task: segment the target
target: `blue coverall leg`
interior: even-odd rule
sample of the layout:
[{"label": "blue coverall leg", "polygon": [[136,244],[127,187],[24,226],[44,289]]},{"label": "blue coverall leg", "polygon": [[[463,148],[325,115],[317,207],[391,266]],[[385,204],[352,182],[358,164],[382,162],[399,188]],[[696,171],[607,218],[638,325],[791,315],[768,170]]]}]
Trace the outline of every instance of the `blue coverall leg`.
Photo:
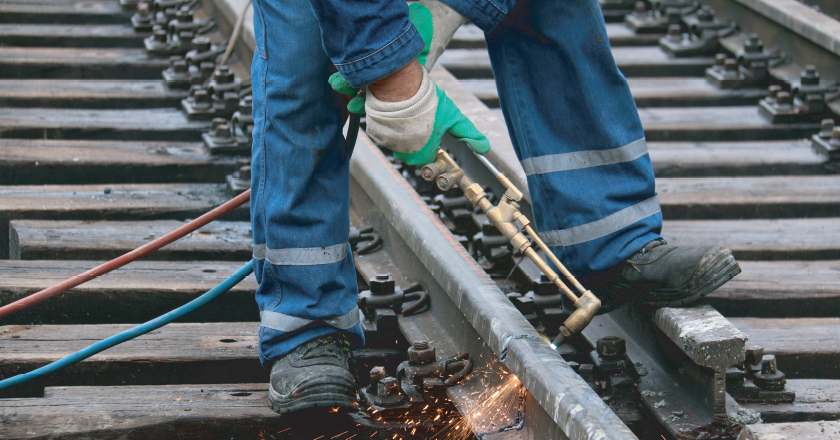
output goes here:
[{"label": "blue coverall leg", "polygon": [[616,66],[609,44],[603,17],[596,0],[518,0],[498,23],[499,9],[476,10],[475,4],[503,6],[500,2],[473,0],[441,0],[457,9],[462,8],[475,14],[471,19],[489,31],[486,38],[502,109],[516,152],[526,173],[537,226],[542,237],[564,264],[577,276],[593,277],[614,267],[660,236],[662,217],[654,185],[654,176],[637,110],[625,78]]},{"label": "blue coverall leg", "polygon": [[342,115],[346,104],[344,96],[331,90],[327,79],[337,68],[354,84],[368,84],[397,70],[415,58],[425,45],[408,18],[408,7],[404,2],[384,0],[361,3],[341,0],[253,0],[256,47],[252,65],[254,129],[252,151],[252,183],[251,210],[255,271],[259,286],[255,295],[260,310],[259,353],[264,365],[292,351],[307,340],[341,331],[358,346],[364,343],[357,306],[358,293],[352,255],[349,248],[349,152],[342,134]]}]

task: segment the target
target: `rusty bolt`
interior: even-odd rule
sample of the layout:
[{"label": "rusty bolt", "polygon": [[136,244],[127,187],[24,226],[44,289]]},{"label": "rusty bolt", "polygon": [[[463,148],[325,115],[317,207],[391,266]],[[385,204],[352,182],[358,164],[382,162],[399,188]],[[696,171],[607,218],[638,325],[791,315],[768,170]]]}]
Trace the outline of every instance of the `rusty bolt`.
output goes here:
[{"label": "rusty bolt", "polygon": [[385,368],[382,366],[374,366],[370,371],[370,381],[371,385],[376,386],[381,380],[386,378],[387,374]]},{"label": "rusty bolt", "polygon": [[774,355],[763,355],[761,363],[761,368],[762,374],[775,374],[777,371],[777,364],[776,359]]},{"label": "rusty bolt", "polygon": [[746,349],[745,354],[745,362],[749,365],[757,365],[761,363],[764,356],[764,349],[761,347],[751,347]]},{"label": "rusty bolt", "polygon": [[428,342],[415,342],[407,351],[410,365],[423,365],[431,363],[436,360],[434,347],[429,346]]},{"label": "rusty bolt", "polygon": [[223,124],[216,127],[214,134],[215,137],[221,139],[230,139],[231,137],[231,133],[230,126],[226,124]]},{"label": "rusty bolt", "polygon": [[209,105],[211,101],[210,97],[206,89],[196,89],[193,94],[193,98],[196,104],[202,104],[205,106]]},{"label": "rusty bolt", "polygon": [[220,65],[216,71],[214,75],[215,79],[217,83],[222,84],[232,83],[234,80],[234,74],[232,73],[227,65]]},{"label": "rusty bolt", "polygon": [[738,67],[738,63],[737,60],[731,58],[727,58],[724,62],[724,68],[725,70],[730,72],[737,71]]},{"label": "rusty bolt", "polygon": [[208,38],[204,37],[198,37],[193,40],[194,48],[199,52],[204,52],[210,50],[211,46],[211,42]]},{"label": "rusty bolt", "polygon": [[677,41],[681,40],[682,36],[682,32],[681,27],[679,24],[671,24],[668,28],[668,36],[669,40],[676,41]]},{"label": "rusty bolt", "polygon": [[783,91],[779,91],[776,96],[776,98],[778,106],[782,107],[787,106],[791,106],[792,104],[792,98],[789,92]]},{"label": "rusty bolt", "polygon": [[616,336],[608,336],[597,340],[596,345],[596,349],[599,356],[603,358],[607,358],[624,355],[626,352],[626,343],[624,339]]},{"label": "rusty bolt", "polygon": [[178,21],[183,23],[192,22],[193,20],[193,13],[188,6],[182,6],[176,14]]},{"label": "rusty bolt", "polygon": [[394,293],[396,288],[395,281],[389,274],[379,274],[369,280],[369,284],[370,290],[373,295],[389,295]]},{"label": "rusty bolt", "polygon": [[188,71],[188,67],[186,61],[182,59],[173,62],[172,67],[173,71],[176,73],[187,73]]},{"label": "rusty bolt", "polygon": [[194,37],[194,33],[189,31],[181,31],[179,34],[179,39],[181,40],[182,44],[191,44],[192,41]]},{"label": "rusty bolt", "polygon": [[199,67],[200,73],[202,78],[208,78],[212,75],[216,65],[212,62],[206,61],[200,63]]},{"label": "rusty bolt", "polygon": [[746,43],[745,42],[744,51],[747,53],[759,53],[763,52],[764,48],[764,44],[757,33],[750,34]]},{"label": "rusty bolt", "polygon": [[772,85],[768,87],[768,97],[771,101],[775,101],[779,92],[783,90],[782,89],[780,85]]},{"label": "rusty bolt", "polygon": [[398,383],[396,379],[392,377],[385,377],[378,382],[377,387],[377,396],[381,398],[390,397],[398,392]]},{"label": "rusty bolt", "polygon": [[714,12],[709,6],[703,5],[700,9],[697,14],[699,21],[710,22],[714,20]]},{"label": "rusty bolt", "polygon": [[638,14],[643,14],[647,11],[647,7],[644,1],[639,1],[635,3],[634,8],[634,12]]},{"label": "rusty bolt", "polygon": [[800,80],[802,85],[819,85],[820,81],[820,76],[816,69],[815,65],[806,65],[805,70],[801,73]]},{"label": "rusty bolt", "polygon": [[144,1],[137,4],[137,12],[138,16],[142,18],[146,18],[150,16],[150,7],[149,3]]},{"label": "rusty bolt", "polygon": [[161,43],[165,43],[167,40],[167,34],[166,30],[158,29],[153,31],[153,35],[154,41]]},{"label": "rusty bolt", "polygon": [[215,131],[216,127],[227,123],[227,121],[225,118],[217,117],[218,118],[213,118],[211,123],[212,125],[212,130]]},{"label": "rusty bolt", "polygon": [[250,180],[251,178],[251,165],[248,165],[240,167],[239,172],[239,178],[242,179]]},{"label": "rusty bolt", "polygon": [[833,119],[823,119],[821,122],[821,128],[819,133],[819,137],[826,139],[831,138],[835,125]]},{"label": "rusty bolt", "polygon": [[779,391],[784,390],[786,382],[784,373],[777,370],[777,365],[775,355],[764,355],[761,361],[761,368],[760,372],[756,373],[753,379],[753,383],[762,390],[773,391]]}]

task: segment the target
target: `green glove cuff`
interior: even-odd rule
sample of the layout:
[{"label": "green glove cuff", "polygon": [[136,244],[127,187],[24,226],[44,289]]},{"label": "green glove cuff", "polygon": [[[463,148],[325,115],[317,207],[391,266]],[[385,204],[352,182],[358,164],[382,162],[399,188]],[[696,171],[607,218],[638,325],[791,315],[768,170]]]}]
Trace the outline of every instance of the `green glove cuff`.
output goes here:
[{"label": "green glove cuff", "polygon": [[426,58],[430,50],[433,34],[433,21],[432,14],[426,6],[418,3],[414,3],[409,6],[409,19],[415,26],[425,44],[424,48],[418,56],[418,60],[422,66],[426,66]]}]

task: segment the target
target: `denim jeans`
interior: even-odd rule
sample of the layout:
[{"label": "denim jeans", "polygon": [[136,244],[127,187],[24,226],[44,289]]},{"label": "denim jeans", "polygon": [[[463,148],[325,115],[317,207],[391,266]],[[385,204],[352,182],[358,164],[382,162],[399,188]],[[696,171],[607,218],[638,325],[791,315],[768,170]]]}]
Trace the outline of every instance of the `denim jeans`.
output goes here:
[{"label": "denim jeans", "polygon": [[[364,343],[358,316],[356,278],[348,243],[349,217],[349,155],[341,131],[344,98],[331,90],[326,80],[336,68],[354,85],[364,85],[392,73],[416,57],[424,45],[408,17],[405,2],[388,0],[345,1],[341,0],[254,0],[256,49],[252,66],[254,129],[252,155],[252,224],[256,275],[259,285],[256,296],[261,313],[259,354],[264,364],[289,352],[308,339],[342,330],[358,344]],[[526,171],[538,229],[563,262],[579,276],[607,271],[660,235],[661,221],[651,166],[637,112],[625,80],[613,61],[597,0],[504,0],[443,0],[488,33],[486,38],[504,114],[516,152]]]}]

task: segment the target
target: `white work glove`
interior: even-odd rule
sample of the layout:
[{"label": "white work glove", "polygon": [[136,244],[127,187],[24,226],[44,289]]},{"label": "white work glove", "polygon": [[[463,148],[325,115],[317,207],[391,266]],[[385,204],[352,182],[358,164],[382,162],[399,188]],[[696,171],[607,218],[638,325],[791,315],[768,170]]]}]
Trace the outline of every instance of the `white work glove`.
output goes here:
[{"label": "white work glove", "polygon": [[438,0],[420,0],[419,4],[411,4],[410,9],[410,18],[419,32],[426,46],[418,58],[421,64],[425,65],[427,69],[431,70],[437,60],[453,37],[458,28],[467,21],[466,17]]}]

